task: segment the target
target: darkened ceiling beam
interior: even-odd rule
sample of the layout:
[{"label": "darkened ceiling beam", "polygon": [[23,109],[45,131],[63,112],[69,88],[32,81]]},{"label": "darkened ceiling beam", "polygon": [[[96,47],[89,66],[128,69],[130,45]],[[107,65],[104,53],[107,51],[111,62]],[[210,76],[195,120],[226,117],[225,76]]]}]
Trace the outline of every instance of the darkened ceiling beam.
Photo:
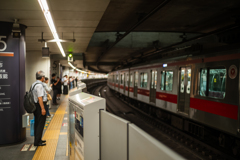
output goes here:
[{"label": "darkened ceiling beam", "polygon": [[[119,63],[117,62],[99,62],[99,65],[108,66],[114,66]],[[97,63],[95,62],[86,62],[84,63],[88,66],[94,65]]]},{"label": "darkened ceiling beam", "polygon": [[134,25],[126,32],[120,37],[110,46],[106,48],[105,52],[102,52],[100,56],[98,57],[96,65],[99,70],[100,70],[99,65],[99,63],[103,56],[105,54],[119,42],[124,38],[137,27],[144,22],[150,17],[154,14],[160,9],[165,6],[165,5],[171,1],[172,0],[165,0],[162,2],[150,12],[147,14],[140,20]]},{"label": "darkened ceiling beam", "polygon": [[[176,50],[177,52],[176,47],[187,42],[190,42],[195,40],[199,40],[206,37],[213,35],[216,35],[233,29],[238,28],[240,27],[240,24],[237,23],[237,24],[230,25],[222,28],[220,29],[215,30],[211,32],[203,34],[199,36],[194,37],[181,42],[175,43],[171,45],[167,46],[157,50],[149,52],[148,53],[143,55],[142,58],[145,59],[150,56],[152,56],[168,52],[171,52]],[[120,66],[116,64],[116,66],[112,69],[113,71],[116,67]],[[135,58],[131,61],[134,61],[138,59],[134,57]]]},{"label": "darkened ceiling beam", "polygon": [[91,72],[104,73],[109,73],[106,71],[100,71],[93,68],[89,66],[88,65],[88,70],[93,71]]}]

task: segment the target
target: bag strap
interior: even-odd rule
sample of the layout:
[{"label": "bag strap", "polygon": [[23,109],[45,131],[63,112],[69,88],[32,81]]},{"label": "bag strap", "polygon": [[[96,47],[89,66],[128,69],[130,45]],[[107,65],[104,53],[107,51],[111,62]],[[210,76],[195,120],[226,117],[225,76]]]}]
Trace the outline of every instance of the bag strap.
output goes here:
[{"label": "bag strap", "polygon": [[37,84],[41,84],[40,83],[37,83],[32,87],[30,89],[31,92],[35,87]]}]

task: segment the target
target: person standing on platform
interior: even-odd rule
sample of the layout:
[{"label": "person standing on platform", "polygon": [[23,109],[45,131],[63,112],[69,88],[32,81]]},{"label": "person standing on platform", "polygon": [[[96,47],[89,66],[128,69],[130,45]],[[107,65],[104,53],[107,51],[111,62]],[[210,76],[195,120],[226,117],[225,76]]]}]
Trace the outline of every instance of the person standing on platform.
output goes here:
[{"label": "person standing on platform", "polygon": [[64,89],[63,90],[63,94],[66,95],[68,94],[68,82],[67,75],[65,75],[63,79],[63,83]]},{"label": "person standing on platform", "polygon": [[53,101],[53,105],[58,105],[58,103],[56,102],[58,91],[57,85],[60,81],[60,79],[56,80],[58,81],[55,80],[56,76],[57,75],[53,73],[52,76],[51,82],[53,90],[53,95],[52,99]]},{"label": "person standing on platform", "polygon": [[57,79],[59,81],[57,85],[56,84],[58,92],[57,93],[57,100],[60,100],[60,97],[62,93],[62,83],[60,78],[58,76]]},{"label": "person standing on platform", "polygon": [[[43,86],[45,90],[47,93],[47,94],[51,94],[49,93],[52,91],[52,87],[51,89],[52,85],[51,83],[49,87],[48,84],[49,79],[46,77],[45,78],[45,82],[44,80]],[[46,108],[46,115],[47,117],[51,117],[51,115],[49,111],[49,101],[47,101]]]},{"label": "person standing on platform", "polygon": [[77,76],[75,80],[76,84],[76,87],[79,87],[77,86],[78,78]]},{"label": "person standing on platform", "polygon": [[34,112],[35,119],[34,130],[34,145],[37,146],[45,146],[46,141],[44,140],[42,140],[42,135],[46,119],[46,107],[47,97],[46,92],[43,86],[43,83],[45,79],[45,75],[43,71],[39,71],[37,72],[36,73],[36,77],[37,81],[32,84],[34,100],[36,108],[36,109]]}]

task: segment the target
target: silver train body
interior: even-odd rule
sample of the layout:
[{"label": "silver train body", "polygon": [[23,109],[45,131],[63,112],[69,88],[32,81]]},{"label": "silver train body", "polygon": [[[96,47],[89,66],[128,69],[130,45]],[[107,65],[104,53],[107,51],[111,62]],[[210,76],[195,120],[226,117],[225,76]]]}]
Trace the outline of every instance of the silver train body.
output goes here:
[{"label": "silver train body", "polygon": [[132,99],[146,104],[153,107],[155,112],[166,111],[171,114],[171,124],[177,128],[183,130],[189,130],[193,121],[218,130],[239,138],[240,120],[239,94],[240,90],[239,79],[240,54],[230,53],[216,56],[208,57],[207,56],[189,59],[182,59],[171,61],[171,60],[160,63],[134,67],[116,71],[109,73],[108,78],[108,86],[113,90]]}]

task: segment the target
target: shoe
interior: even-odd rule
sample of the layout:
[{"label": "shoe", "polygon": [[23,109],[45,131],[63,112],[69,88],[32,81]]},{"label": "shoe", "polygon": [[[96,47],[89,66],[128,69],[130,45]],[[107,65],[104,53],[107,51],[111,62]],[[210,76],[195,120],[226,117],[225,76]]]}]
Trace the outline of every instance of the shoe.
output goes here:
[{"label": "shoe", "polygon": [[46,140],[42,140],[41,139],[42,143],[46,143]]},{"label": "shoe", "polygon": [[45,143],[42,143],[38,144],[34,144],[34,146],[46,146],[46,144]]}]

